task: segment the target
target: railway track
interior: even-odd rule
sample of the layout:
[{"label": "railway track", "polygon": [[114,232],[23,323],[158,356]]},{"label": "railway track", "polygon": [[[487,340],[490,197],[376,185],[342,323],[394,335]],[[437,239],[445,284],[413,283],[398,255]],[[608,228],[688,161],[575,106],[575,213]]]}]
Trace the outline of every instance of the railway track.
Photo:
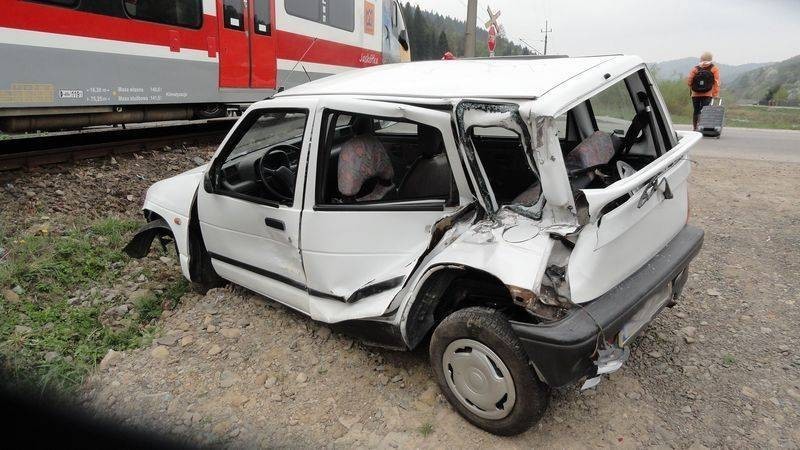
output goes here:
[{"label": "railway track", "polygon": [[58,163],[158,149],[168,146],[192,146],[215,145],[219,143],[235,123],[235,119],[224,118],[186,124],[154,126],[110,130],[15,138],[0,141],[0,171]]}]

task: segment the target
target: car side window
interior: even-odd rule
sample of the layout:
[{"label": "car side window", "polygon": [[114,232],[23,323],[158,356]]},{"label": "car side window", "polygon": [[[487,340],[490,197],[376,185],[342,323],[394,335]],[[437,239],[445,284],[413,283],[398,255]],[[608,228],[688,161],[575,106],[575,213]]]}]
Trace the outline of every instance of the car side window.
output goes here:
[{"label": "car side window", "polygon": [[359,205],[382,204],[431,200],[439,200],[449,204],[457,200],[456,188],[440,131],[434,127],[407,121],[400,121],[327,110],[323,119],[323,138],[318,156],[317,205]]},{"label": "car side window", "polygon": [[239,125],[221,153],[215,160],[210,170],[216,193],[264,203],[292,205],[293,201],[300,155],[308,114],[306,110],[272,110],[253,110]]},{"label": "car side window", "polygon": [[634,104],[624,80],[614,84],[594,97],[590,99],[591,106],[596,123],[597,130],[609,133],[623,134],[627,130],[636,114],[636,110]]}]

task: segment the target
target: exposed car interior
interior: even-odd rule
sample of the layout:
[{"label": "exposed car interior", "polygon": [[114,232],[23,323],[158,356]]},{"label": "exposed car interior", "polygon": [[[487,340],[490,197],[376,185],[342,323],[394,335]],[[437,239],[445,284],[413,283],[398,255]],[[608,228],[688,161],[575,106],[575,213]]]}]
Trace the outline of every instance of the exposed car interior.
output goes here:
[{"label": "exposed car interior", "polygon": [[238,128],[240,132],[232,137],[228,143],[227,156],[223,153],[219,159],[224,160],[219,167],[212,168],[211,172],[216,174],[216,185],[219,189],[235,196],[241,196],[253,200],[289,205],[293,203],[297,171],[307,116],[307,112],[266,110],[262,112],[256,112],[244,120],[250,121]]},{"label": "exposed car interior", "polygon": [[[620,179],[631,175],[669,150],[674,144],[674,136],[669,135],[662,112],[652,106],[656,104],[644,73],[639,71],[573,108],[556,120],[560,144],[573,192],[577,194],[582,189],[603,188]],[[528,166],[519,135],[503,128],[474,128],[469,132],[499,205],[512,204],[533,205],[541,196],[541,187],[535,171]]]},{"label": "exposed car interior", "polygon": [[361,204],[432,200],[443,200],[451,203],[457,198],[456,189],[440,132],[435,127],[409,122],[401,122],[373,117],[336,112],[327,112],[324,120],[325,136],[319,156],[318,204]]},{"label": "exposed car interior", "polygon": [[520,203],[528,205],[535,203],[539,198],[540,192],[537,174],[530,167],[525,156],[520,136],[509,130],[497,127],[474,127],[469,132],[472,140],[497,201],[501,205],[516,203]]}]

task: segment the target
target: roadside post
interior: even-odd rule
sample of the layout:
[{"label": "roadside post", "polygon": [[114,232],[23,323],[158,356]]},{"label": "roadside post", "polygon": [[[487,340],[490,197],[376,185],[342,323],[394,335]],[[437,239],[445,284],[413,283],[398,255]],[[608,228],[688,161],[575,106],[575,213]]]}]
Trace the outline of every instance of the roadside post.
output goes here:
[{"label": "roadside post", "polygon": [[497,35],[499,31],[499,25],[497,21],[501,14],[499,10],[496,13],[492,12],[491,7],[487,7],[487,12],[489,16],[489,20],[485,24],[485,26],[488,30],[488,38],[487,45],[490,57],[494,57],[497,39]]},{"label": "roadside post", "polygon": [[497,31],[495,26],[493,23],[489,28],[489,35],[487,44],[490,58],[495,56],[496,40]]}]

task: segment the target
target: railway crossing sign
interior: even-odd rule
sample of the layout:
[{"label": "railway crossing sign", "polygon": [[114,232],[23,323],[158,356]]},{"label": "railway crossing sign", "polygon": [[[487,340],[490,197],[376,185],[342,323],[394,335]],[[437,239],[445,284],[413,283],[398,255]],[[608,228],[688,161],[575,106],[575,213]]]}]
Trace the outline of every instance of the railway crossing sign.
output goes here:
[{"label": "railway crossing sign", "polygon": [[485,23],[485,27],[488,29],[493,25],[497,28],[499,28],[499,25],[497,21],[501,14],[501,11],[498,10],[496,13],[493,13],[490,6],[487,6],[487,12],[489,16],[490,19]]},{"label": "railway crossing sign", "polygon": [[489,57],[494,57],[494,53],[496,46],[496,42],[497,36],[499,29],[499,25],[497,21],[501,14],[499,10],[495,13],[493,13],[490,6],[487,6],[487,12],[490,18],[485,25],[488,30],[489,35],[487,45],[489,52]]}]

